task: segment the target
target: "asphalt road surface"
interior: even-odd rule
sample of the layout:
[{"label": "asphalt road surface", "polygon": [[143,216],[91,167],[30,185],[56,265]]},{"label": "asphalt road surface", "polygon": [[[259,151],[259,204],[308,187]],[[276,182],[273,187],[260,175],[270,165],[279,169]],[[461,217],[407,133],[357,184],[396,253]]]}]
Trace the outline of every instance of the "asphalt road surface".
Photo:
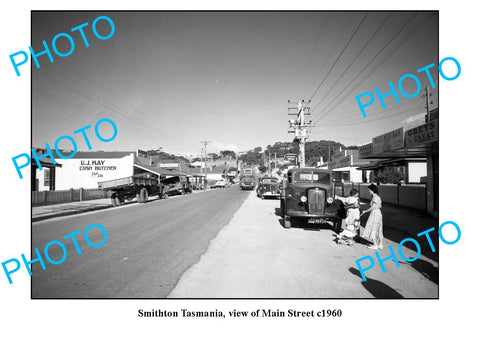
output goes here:
[{"label": "asphalt road surface", "polygon": [[[162,298],[167,296],[175,286],[184,271],[197,262],[221,229],[227,224],[249,194],[235,187],[220,189],[188,195],[173,197],[166,200],[154,200],[144,204],[132,204],[116,208],[33,223],[32,228],[32,258],[36,257],[33,248],[38,248],[45,262],[46,270],[37,262],[32,264],[32,298]],[[67,249],[67,259],[62,263],[54,265],[45,260],[44,246],[52,240],[61,240]],[[93,223],[98,223],[105,227],[108,237],[106,243],[102,247],[94,248],[87,244],[84,235],[85,228]],[[48,252],[51,259],[58,261],[62,258],[63,252],[58,244],[50,247]],[[98,245],[104,237],[97,227],[89,232],[89,239]],[[63,237],[78,230],[82,230],[76,237],[82,255],[79,255],[71,238],[64,240]]]}]

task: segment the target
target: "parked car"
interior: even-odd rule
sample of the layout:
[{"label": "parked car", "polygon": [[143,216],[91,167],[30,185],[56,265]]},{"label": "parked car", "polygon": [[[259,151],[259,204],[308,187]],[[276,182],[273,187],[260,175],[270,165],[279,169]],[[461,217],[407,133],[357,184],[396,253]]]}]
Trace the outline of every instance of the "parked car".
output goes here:
[{"label": "parked car", "polygon": [[273,177],[262,177],[264,178],[260,178],[259,183],[256,190],[257,194],[257,197],[259,197],[263,199],[266,197],[276,197],[274,198],[280,197],[279,181],[277,178]]},{"label": "parked car", "polygon": [[282,184],[281,193],[281,212],[283,216],[285,228],[290,228],[295,225],[297,221],[305,220],[310,224],[328,224],[336,232],[341,232],[342,219],[345,219],[345,209],[342,201],[334,199],[334,189],[332,173],[330,170],[311,168],[293,168],[287,171],[287,177]]},{"label": "parked car", "polygon": [[227,185],[226,181],[223,177],[222,179],[218,180],[217,181],[214,185],[213,188],[225,188]]},{"label": "parked car", "polygon": [[243,177],[240,183],[240,190],[253,190],[255,187],[256,186],[253,177]]}]

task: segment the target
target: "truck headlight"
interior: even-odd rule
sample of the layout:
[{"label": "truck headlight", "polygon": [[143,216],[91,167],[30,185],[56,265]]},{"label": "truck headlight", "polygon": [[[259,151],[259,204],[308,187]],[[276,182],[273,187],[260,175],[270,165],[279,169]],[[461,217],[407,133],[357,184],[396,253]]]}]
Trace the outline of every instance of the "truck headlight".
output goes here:
[{"label": "truck headlight", "polygon": [[327,199],[327,203],[330,204],[332,204],[334,200],[332,197],[328,197]]},{"label": "truck headlight", "polygon": [[301,196],[300,201],[304,203],[307,201],[307,197],[305,196]]}]

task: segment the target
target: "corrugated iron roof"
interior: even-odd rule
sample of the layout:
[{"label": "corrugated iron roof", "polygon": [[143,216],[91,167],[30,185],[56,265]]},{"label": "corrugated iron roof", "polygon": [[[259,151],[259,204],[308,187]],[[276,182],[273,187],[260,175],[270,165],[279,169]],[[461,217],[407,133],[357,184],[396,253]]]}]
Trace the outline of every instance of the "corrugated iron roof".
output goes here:
[{"label": "corrugated iron roof", "polygon": [[150,172],[156,174],[160,176],[164,175],[167,176],[171,176],[188,175],[178,172],[179,171],[174,171],[164,168],[155,167],[141,164],[138,164],[134,163],[134,167],[136,167]]}]

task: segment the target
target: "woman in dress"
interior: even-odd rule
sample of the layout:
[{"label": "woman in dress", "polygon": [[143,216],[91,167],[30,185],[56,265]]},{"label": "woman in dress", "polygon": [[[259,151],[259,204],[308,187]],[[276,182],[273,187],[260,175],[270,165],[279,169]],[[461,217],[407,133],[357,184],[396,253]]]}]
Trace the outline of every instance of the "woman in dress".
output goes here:
[{"label": "woman in dress", "polygon": [[361,216],[362,215],[370,211],[370,215],[369,217],[362,235],[362,237],[373,241],[373,245],[367,248],[374,249],[383,249],[383,217],[381,211],[381,205],[382,205],[380,196],[378,196],[378,187],[374,184],[370,184],[368,188],[372,197],[370,204],[370,208],[362,212]]}]

